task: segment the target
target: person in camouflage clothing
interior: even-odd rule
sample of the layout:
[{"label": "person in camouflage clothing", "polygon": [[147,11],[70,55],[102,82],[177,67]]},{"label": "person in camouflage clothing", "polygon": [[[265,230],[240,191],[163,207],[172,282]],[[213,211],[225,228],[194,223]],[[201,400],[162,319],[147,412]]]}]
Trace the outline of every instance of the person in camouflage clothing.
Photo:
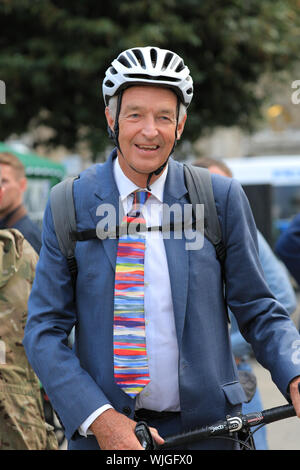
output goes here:
[{"label": "person in camouflage clothing", "polygon": [[[56,438],[51,426],[45,422],[41,393],[38,379],[28,362],[22,343],[27,315],[27,304],[35,272],[38,256],[35,251],[18,230],[14,229],[0,230],[0,450],[57,450],[58,446]],[[0,199],[2,190],[0,186]]]}]

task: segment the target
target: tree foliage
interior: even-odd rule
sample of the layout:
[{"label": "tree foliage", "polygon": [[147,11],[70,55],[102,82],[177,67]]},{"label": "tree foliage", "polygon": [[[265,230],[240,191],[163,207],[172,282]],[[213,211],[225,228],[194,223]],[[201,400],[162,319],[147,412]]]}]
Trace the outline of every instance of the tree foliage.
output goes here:
[{"label": "tree foliage", "polygon": [[4,139],[13,133],[21,134],[42,124],[53,130],[44,143],[54,146],[63,145],[73,152],[81,142],[86,142],[92,156],[101,152],[108,143],[101,91],[101,86],[105,70],[120,51],[133,46],[153,45],[173,50],[182,55],[192,74],[195,86],[195,93],[184,135],[192,141],[201,135],[204,130],[219,125],[238,125],[249,129],[258,115],[262,98],[256,94],[256,87],[261,76],[267,73],[275,74],[292,66],[298,58],[299,30],[299,0],[138,0],[101,2],[92,0],[0,0],[0,23],[1,29],[0,46],[0,78],[6,82],[6,105],[1,107],[0,139]]}]

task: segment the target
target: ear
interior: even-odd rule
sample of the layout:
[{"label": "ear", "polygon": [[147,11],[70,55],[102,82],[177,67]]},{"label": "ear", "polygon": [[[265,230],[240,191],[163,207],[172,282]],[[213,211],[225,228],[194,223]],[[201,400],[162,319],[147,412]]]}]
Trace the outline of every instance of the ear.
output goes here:
[{"label": "ear", "polygon": [[108,125],[112,132],[113,132],[114,128],[114,120],[110,114],[109,109],[107,106],[105,109],[105,114]]},{"label": "ear", "polygon": [[187,114],[184,115],[184,116],[178,124],[177,131],[177,140],[180,140],[182,134],[184,129],[185,123],[187,118]]},{"label": "ear", "polygon": [[27,181],[26,177],[23,177],[19,180],[20,188],[23,194],[27,189]]},{"label": "ear", "polygon": [[1,203],[1,202],[3,194],[3,187],[0,187],[0,205]]}]

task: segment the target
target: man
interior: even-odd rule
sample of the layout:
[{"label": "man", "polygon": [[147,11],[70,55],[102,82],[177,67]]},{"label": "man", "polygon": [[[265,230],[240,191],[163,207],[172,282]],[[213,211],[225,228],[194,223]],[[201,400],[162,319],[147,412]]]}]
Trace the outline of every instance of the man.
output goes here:
[{"label": "man", "polygon": [[[54,230],[51,209],[49,204],[45,212],[42,248],[33,290],[29,303],[30,312],[25,334],[24,343],[28,356],[64,425],[70,449],[142,449],[134,433],[136,420],[146,420],[157,443],[161,444],[166,436],[215,421],[240,410],[245,395],[238,381],[229,341],[220,265],[217,260],[213,246],[205,239],[202,249],[188,251],[184,236],[145,233],[146,247],[144,261],[130,273],[125,263],[136,255],[141,260],[144,243],[127,239],[121,248],[116,237],[76,242],[76,256],[78,271],[75,300],[66,259],[60,251]],[[113,206],[119,217],[119,196],[121,200],[120,211],[150,227],[160,224],[164,207],[175,204],[183,209],[188,200],[182,165],[169,158],[184,129],[187,108],[193,96],[193,85],[188,69],[176,53],[153,47],[130,49],[120,54],[107,71],[103,84],[103,91],[108,125],[117,147],[104,165],[95,165],[81,174],[74,184],[74,195],[78,232],[94,229],[101,219],[102,209]],[[285,310],[273,297],[264,280],[257,253],[256,230],[245,196],[236,182],[217,176],[212,181],[227,246],[227,301],[237,318],[246,338],[251,342],[258,358],[271,371],[274,381],[286,396],[290,395],[300,417],[300,397],[298,393],[300,378],[300,364],[291,359],[299,335]],[[231,440],[207,440],[195,446],[201,449],[230,449],[235,447]],[[142,207],[136,208],[136,190],[149,190]],[[132,289],[130,300],[120,289],[122,275]],[[67,345],[67,337],[75,324],[75,347],[72,351]],[[134,297],[145,302],[130,314],[128,307]],[[123,327],[128,331],[137,327],[133,343],[123,332]],[[128,316],[125,326],[121,319],[125,310]],[[126,258],[122,267],[118,261],[122,254]],[[144,360],[136,365],[137,352]],[[140,291],[144,274],[144,294]],[[136,379],[137,386],[126,389]],[[136,369],[127,361],[131,356]],[[132,281],[140,278],[139,287]]]},{"label": "man", "polygon": [[[15,229],[0,230],[0,340],[0,450],[56,450],[58,446],[55,435],[51,427],[45,421],[39,382],[28,362],[22,343],[27,313],[27,303],[35,272],[38,256],[34,250],[19,231]],[[3,195],[0,173],[0,202]]]},{"label": "man", "polygon": [[25,176],[25,169],[22,163],[14,154],[6,153],[0,153],[0,166],[2,173],[2,183],[5,190],[0,207],[0,228],[16,228],[23,234],[26,240],[30,243],[37,253],[39,253],[41,246],[41,232],[37,225],[32,222],[28,215],[23,203],[23,197],[27,187],[27,180]]}]

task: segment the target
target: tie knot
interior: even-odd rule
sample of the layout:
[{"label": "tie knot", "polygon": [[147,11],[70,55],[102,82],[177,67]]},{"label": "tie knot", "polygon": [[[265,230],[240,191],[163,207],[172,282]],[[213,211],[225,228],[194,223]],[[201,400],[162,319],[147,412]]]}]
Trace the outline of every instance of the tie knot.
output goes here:
[{"label": "tie knot", "polygon": [[134,217],[139,217],[142,207],[145,203],[150,195],[149,191],[143,190],[138,190],[133,193],[134,199],[132,208],[130,211],[130,215]]},{"label": "tie knot", "polygon": [[138,190],[133,193],[134,197],[134,205],[136,205],[143,206],[147,200],[150,195],[150,194],[148,191],[144,190]]}]

